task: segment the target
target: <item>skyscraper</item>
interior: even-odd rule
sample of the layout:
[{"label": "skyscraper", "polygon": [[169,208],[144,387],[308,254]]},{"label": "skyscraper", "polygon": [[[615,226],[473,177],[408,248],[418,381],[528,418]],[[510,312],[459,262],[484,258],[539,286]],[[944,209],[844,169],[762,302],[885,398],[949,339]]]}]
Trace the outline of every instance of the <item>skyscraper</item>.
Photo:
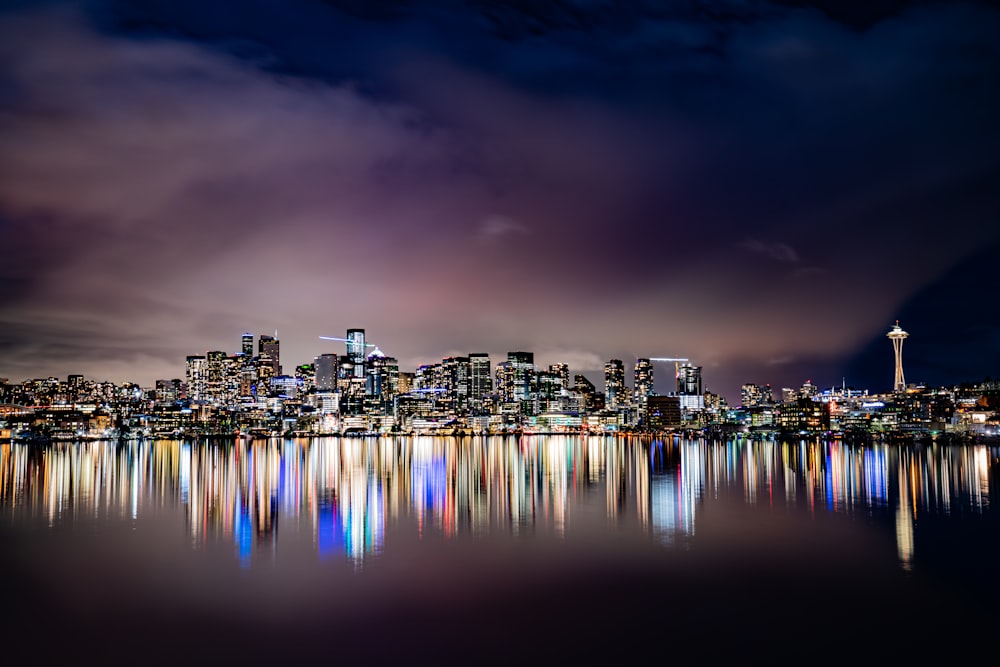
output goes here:
[{"label": "skyscraper", "polygon": [[624,365],[621,359],[611,359],[605,365],[605,401],[607,408],[612,409],[618,408],[625,395]]},{"label": "skyscraper", "polygon": [[315,378],[315,384],[317,391],[335,391],[338,371],[337,355],[332,353],[324,353],[314,358]]},{"label": "skyscraper", "polygon": [[241,351],[245,358],[253,357],[253,333],[242,333],[242,344]]},{"label": "skyscraper", "polygon": [[511,366],[512,380],[511,392],[513,401],[521,404],[521,410],[523,414],[534,414],[532,403],[535,397],[535,373],[534,356],[532,352],[515,351],[508,353],[508,362]]},{"label": "skyscraper", "polygon": [[636,360],[634,371],[634,382],[635,396],[637,400],[641,401],[649,396],[654,395],[654,379],[653,366],[649,358],[640,358]]},{"label": "skyscraper", "polygon": [[208,376],[206,356],[200,355],[191,355],[186,357],[186,373],[187,397],[192,401],[198,402],[204,400],[206,395],[206,388]]},{"label": "skyscraper", "polygon": [[471,407],[478,413],[482,405],[483,400],[492,392],[493,388],[490,357],[487,353],[469,353],[469,395]]},{"label": "skyscraper", "polygon": [[348,329],[346,347],[347,355],[354,365],[354,376],[361,378],[366,377],[365,368],[366,354],[365,329]]},{"label": "skyscraper", "polygon": [[281,374],[280,358],[280,344],[278,338],[265,334],[261,334],[258,339],[258,354],[261,359],[262,364],[266,362],[271,366],[272,372],[272,377]]},{"label": "skyscraper", "polygon": [[677,393],[683,395],[700,395],[703,393],[702,386],[702,367],[693,365],[689,363],[685,362],[679,366],[677,380]]}]

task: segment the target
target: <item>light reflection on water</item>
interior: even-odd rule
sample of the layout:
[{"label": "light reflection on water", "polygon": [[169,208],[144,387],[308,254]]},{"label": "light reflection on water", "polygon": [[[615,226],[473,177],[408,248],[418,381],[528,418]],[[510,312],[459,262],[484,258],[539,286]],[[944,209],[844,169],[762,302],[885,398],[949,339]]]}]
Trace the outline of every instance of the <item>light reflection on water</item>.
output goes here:
[{"label": "light reflection on water", "polygon": [[282,530],[308,535],[318,559],[347,558],[357,566],[392,547],[392,535],[405,532],[447,540],[462,536],[545,535],[558,539],[603,525],[605,530],[636,530],[671,548],[683,548],[698,530],[699,508],[706,502],[738,494],[744,505],[863,517],[878,509],[893,512],[900,565],[907,570],[914,556],[914,524],[923,516],[947,516],[954,512],[981,514],[990,508],[990,483],[997,456],[986,446],[941,447],[851,446],[844,443],[625,439],[612,437],[536,436],[475,438],[337,438],[211,443],[169,441],[60,443],[47,446],[7,444],[0,447],[0,505],[13,523],[42,519],[49,525],[98,519],[139,521],[155,511],[182,511],[190,545],[229,544],[243,567],[277,547]]}]

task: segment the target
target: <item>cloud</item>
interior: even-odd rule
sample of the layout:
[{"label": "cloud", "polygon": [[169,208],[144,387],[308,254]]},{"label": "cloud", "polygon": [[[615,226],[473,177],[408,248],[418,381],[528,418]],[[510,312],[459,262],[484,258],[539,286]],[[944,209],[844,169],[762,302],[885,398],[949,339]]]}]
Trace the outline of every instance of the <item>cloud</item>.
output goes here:
[{"label": "cloud", "polygon": [[480,223],[478,233],[481,238],[488,240],[494,240],[511,236],[524,236],[528,234],[528,228],[524,225],[508,217],[498,215],[494,215],[485,219]]},{"label": "cloud", "polygon": [[741,245],[746,249],[779,262],[790,263],[795,263],[799,261],[799,256],[795,249],[785,243],[778,242],[766,243],[758,240],[748,239]]}]

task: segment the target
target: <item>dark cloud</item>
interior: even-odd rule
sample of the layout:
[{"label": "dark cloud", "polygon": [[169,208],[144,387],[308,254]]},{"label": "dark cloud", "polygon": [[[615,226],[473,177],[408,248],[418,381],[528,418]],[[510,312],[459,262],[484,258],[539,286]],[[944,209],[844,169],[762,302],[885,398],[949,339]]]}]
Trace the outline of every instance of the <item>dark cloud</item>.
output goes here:
[{"label": "dark cloud", "polygon": [[534,349],[543,363],[573,359],[574,371],[597,371],[607,357],[686,356],[704,365],[707,384],[731,395],[743,380],[787,384],[830,374],[896,317],[900,306],[1000,237],[997,132],[1000,13],[983,3],[652,3],[411,3],[219,2],[147,1],[20,6],[0,14],[0,227],[8,260],[0,269],[0,374],[15,378],[77,371],[103,377],[118,358],[122,375],[144,381],[181,374],[184,355],[211,349],[235,349],[240,333],[278,331],[290,366],[328,349],[317,339],[357,325],[406,368],[456,352]]}]

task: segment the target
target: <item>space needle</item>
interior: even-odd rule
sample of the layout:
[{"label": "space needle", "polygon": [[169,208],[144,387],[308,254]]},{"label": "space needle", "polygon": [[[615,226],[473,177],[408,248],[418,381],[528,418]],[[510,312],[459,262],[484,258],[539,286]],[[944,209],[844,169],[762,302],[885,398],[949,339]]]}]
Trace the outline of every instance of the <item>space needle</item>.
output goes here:
[{"label": "space needle", "polygon": [[897,319],[895,326],[885,335],[891,340],[894,349],[895,365],[894,391],[899,392],[904,391],[906,387],[902,364],[902,349],[903,341],[910,335],[900,327]]}]

